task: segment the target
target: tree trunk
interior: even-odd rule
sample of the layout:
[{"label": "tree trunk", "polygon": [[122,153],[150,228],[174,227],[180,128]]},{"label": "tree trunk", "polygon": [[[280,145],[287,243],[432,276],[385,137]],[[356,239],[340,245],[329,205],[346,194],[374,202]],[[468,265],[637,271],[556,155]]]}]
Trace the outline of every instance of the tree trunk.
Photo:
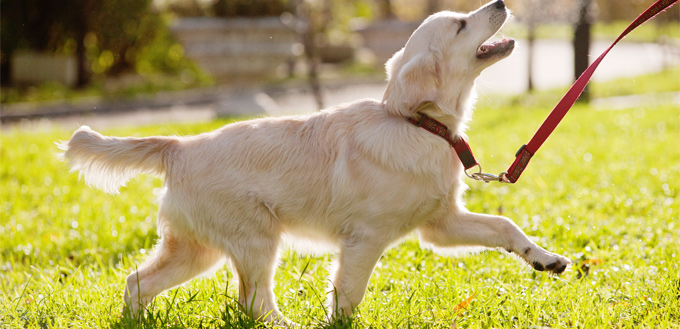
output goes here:
[{"label": "tree trunk", "polygon": [[308,71],[308,77],[311,89],[319,110],[324,108],[323,99],[318,74],[319,59],[316,53],[316,48],[314,43],[315,37],[315,32],[309,17],[309,13],[304,0],[296,0],[296,10],[299,22],[297,31],[301,38],[304,49],[305,58],[307,63]]},{"label": "tree trunk", "polygon": [[378,1],[379,12],[379,15],[381,19],[391,19],[395,17],[394,13],[392,10],[391,4],[391,0],[382,0]]},{"label": "tree trunk", "polygon": [[427,3],[427,13],[425,14],[429,15],[435,13],[439,11],[439,4],[438,0],[428,0]]},{"label": "tree trunk", "polygon": [[[580,9],[578,20],[574,28],[574,37],[573,41],[574,53],[574,76],[575,80],[579,78],[589,65],[589,57],[591,37],[591,27],[590,6],[591,0],[581,0]],[[589,89],[587,85],[579,99],[579,101],[587,103],[590,98]]]},{"label": "tree trunk", "polygon": [[82,88],[88,85],[92,79],[88,68],[86,52],[84,40],[88,32],[88,16],[91,5],[90,6],[90,1],[82,1],[77,16],[79,16],[75,23],[76,27],[75,35],[76,43],[77,76],[76,85],[77,88]]},{"label": "tree trunk", "polygon": [[535,33],[536,27],[533,22],[529,22],[528,26],[527,45],[528,56],[527,71],[527,92],[531,93],[534,89],[533,76],[534,47],[535,41]]}]

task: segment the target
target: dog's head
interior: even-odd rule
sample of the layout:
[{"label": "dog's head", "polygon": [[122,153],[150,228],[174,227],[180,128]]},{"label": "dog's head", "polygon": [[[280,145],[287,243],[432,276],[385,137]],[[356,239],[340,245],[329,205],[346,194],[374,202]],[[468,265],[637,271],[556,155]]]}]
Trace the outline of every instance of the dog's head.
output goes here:
[{"label": "dog's head", "polygon": [[383,100],[389,112],[397,115],[410,116],[416,107],[423,102],[432,101],[452,114],[458,109],[445,109],[451,106],[458,107],[465,104],[450,104],[458,102],[465,102],[474,84],[474,80],[483,69],[511,54],[514,47],[514,40],[506,38],[492,43],[484,43],[502,27],[509,15],[503,0],[495,0],[473,12],[465,14],[443,11],[429,16],[413,33],[403,49],[397,52],[386,64],[388,83]]}]

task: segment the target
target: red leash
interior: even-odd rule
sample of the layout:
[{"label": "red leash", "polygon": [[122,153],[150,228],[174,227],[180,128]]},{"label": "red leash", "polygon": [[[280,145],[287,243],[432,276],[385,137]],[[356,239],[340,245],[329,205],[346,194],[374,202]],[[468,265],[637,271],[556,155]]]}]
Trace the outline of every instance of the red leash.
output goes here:
[{"label": "red leash", "polygon": [[[419,112],[421,108],[431,105],[430,101],[423,104],[416,110],[420,118],[408,118],[409,122],[417,126],[422,127],[429,131],[446,139],[455,150],[464,166],[466,175],[471,178],[485,182],[496,181],[511,183],[515,183],[527,166],[530,160],[554,130],[582,93],[599,64],[608,53],[619,41],[633,30],[666,9],[675,4],[679,0],[658,0],[631,23],[618,37],[584,72],[576,81],[554,108],[528,143],[522,146],[516,153],[516,158],[507,171],[497,176],[492,174],[483,173],[481,167],[476,161],[468,144],[463,138],[451,136],[450,132],[446,126]],[[467,170],[476,166],[480,168],[477,173],[468,173]]]},{"label": "red leash", "polygon": [[523,172],[532,156],[534,155],[560,122],[579,97],[585,88],[595,70],[602,60],[617,43],[630,32],[639,26],[674,4],[679,0],[658,0],[631,23],[612,44],[609,48],[604,51],[584,72],[576,81],[551,112],[531,139],[528,144],[523,145],[516,154],[516,158],[507,171],[498,176],[481,173],[481,167],[479,172],[468,176],[480,180],[489,181],[496,180],[504,182],[515,183]]}]

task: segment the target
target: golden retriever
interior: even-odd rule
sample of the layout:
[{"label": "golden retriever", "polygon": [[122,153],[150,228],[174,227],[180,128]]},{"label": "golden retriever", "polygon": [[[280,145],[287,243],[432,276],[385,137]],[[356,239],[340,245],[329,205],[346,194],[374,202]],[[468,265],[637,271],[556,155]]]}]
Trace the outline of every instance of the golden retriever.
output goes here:
[{"label": "golden retriever", "polygon": [[388,82],[383,100],[361,100],[304,116],[263,118],[230,124],[215,131],[188,137],[106,137],[83,125],[63,146],[64,156],[89,184],[113,193],[130,178],[141,172],[158,174],[164,178],[164,190],[158,215],[159,242],[153,254],[139,270],[127,277],[124,301],[134,312],[144,307],[160,292],[189,280],[228,259],[238,279],[239,302],[254,317],[280,324],[289,324],[277,307],[273,290],[273,279],[283,235],[332,244],[338,249],[327,300],[331,318],[352,313],[362,300],[371,274],[384,250],[415,230],[423,244],[437,250],[449,251],[457,247],[502,248],[518,255],[536,269],[560,273],[571,263],[567,258],[548,252],[534,243],[508,218],[468,212],[461,198],[465,189],[462,164],[445,140],[406,121],[417,109],[444,124],[457,136],[463,136],[471,111],[474,81],[483,69],[509,55],[514,47],[514,40],[507,39],[485,44],[503,25],[509,14],[502,0],[496,0],[468,14],[441,12],[429,16],[412,35],[405,46],[386,63]]}]

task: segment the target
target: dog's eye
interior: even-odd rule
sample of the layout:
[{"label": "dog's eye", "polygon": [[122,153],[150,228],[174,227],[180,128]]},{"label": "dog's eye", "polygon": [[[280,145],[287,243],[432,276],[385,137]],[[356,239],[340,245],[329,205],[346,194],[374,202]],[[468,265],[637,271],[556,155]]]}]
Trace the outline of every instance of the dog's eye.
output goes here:
[{"label": "dog's eye", "polygon": [[459,23],[460,25],[457,33],[458,33],[465,28],[467,24],[465,20],[460,20]]}]

